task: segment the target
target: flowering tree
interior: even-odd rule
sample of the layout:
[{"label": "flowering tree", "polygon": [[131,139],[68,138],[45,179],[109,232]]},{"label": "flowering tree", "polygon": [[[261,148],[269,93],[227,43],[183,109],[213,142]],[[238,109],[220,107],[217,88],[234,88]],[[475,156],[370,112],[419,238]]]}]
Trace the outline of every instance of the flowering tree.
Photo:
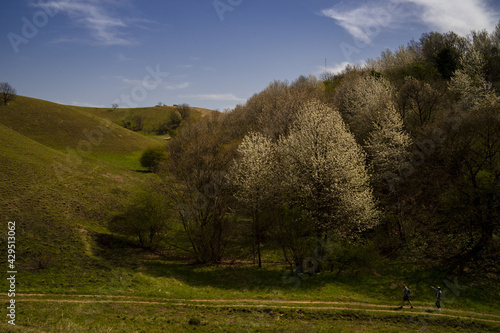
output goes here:
[{"label": "flowering tree", "polygon": [[497,98],[492,91],[492,85],[485,78],[485,71],[486,61],[478,49],[471,45],[467,53],[463,54],[460,59],[461,69],[456,70],[449,84],[449,90],[458,95],[462,105],[461,106],[469,109],[480,108],[482,103],[491,104],[497,102]]},{"label": "flowering tree", "polygon": [[375,207],[375,203],[369,183],[369,178],[365,164],[365,155],[362,149],[356,142],[353,136],[347,129],[338,111],[332,109],[317,101],[313,101],[304,106],[298,113],[296,121],[292,127],[288,136],[281,139],[278,144],[279,156],[283,174],[282,185],[286,191],[290,206],[299,205],[314,219],[317,236],[331,231],[342,236],[349,236],[356,232],[362,231],[374,226],[377,220],[377,211]]},{"label": "flowering tree", "polygon": [[230,176],[231,182],[237,189],[235,196],[252,218],[252,229],[258,256],[258,267],[261,267],[261,254],[260,247],[264,233],[268,226],[268,222],[263,217],[263,213],[270,207],[273,200],[275,191],[274,182],[275,173],[276,169],[275,148],[271,140],[259,133],[253,132],[245,137],[239,146],[238,151],[240,158],[233,166],[230,172]]},{"label": "flowering tree", "polygon": [[373,130],[373,121],[378,118],[381,112],[391,105],[394,92],[390,82],[382,78],[371,75],[364,75],[358,72],[352,72],[343,79],[340,85],[336,90],[334,103],[338,107],[343,119],[360,144],[365,141],[370,131]]},{"label": "flowering tree", "polygon": [[400,115],[392,105],[386,109],[374,123],[374,130],[370,133],[365,145],[365,147],[369,155],[374,172],[374,179],[378,184],[386,179],[391,190],[395,190],[396,181],[400,178],[398,175],[402,162],[406,159],[412,141],[410,135],[404,130],[403,121]]}]

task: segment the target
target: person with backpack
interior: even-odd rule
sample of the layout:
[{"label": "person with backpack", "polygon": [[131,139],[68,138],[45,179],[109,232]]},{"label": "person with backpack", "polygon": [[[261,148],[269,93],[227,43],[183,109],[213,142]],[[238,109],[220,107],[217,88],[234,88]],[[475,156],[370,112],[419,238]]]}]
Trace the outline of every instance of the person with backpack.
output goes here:
[{"label": "person with backpack", "polygon": [[410,288],[403,284],[404,292],[402,304],[401,303],[400,309],[402,309],[404,305],[404,302],[407,301],[410,305],[413,310],[413,306],[410,300],[410,296],[411,290]]},{"label": "person with backpack", "polygon": [[436,291],[436,301],[435,303],[437,307],[438,311],[441,311],[440,300],[441,302],[442,293],[441,288],[439,286],[436,288],[435,288],[432,286],[430,287]]}]

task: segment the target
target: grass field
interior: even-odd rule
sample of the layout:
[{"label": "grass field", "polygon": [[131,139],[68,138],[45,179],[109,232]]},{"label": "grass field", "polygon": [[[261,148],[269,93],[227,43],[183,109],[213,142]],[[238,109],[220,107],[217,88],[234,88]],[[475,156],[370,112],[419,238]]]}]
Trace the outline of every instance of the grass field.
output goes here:
[{"label": "grass field", "polygon": [[[89,266],[87,270],[68,272],[61,266],[19,274],[20,283],[16,306],[18,310],[15,328],[5,323],[0,324],[2,331],[41,332],[177,332],[190,331],[213,332],[404,332],[496,332],[500,331],[500,318],[498,298],[484,297],[470,282],[452,278],[447,288],[447,279],[441,280],[444,287],[443,311],[437,312],[433,304],[433,292],[423,286],[427,281],[411,281],[414,309],[399,309],[401,289],[390,274],[380,277],[339,277],[332,273],[325,273],[294,281],[280,265],[270,263],[260,270],[250,265],[229,265],[225,267],[204,267],[172,261],[137,250],[133,260],[128,261],[129,267],[117,267],[107,262],[107,270]],[[440,281],[437,275],[432,281]]]},{"label": "grass field", "polygon": [[[0,248],[4,249],[0,265],[7,273],[7,222],[16,220],[16,326],[7,323],[7,314],[9,282],[2,278],[0,298],[4,307],[0,328],[2,332],[254,332],[488,332],[500,332],[500,290],[497,286],[435,271],[420,271],[420,267],[397,262],[382,262],[369,272],[352,272],[341,274],[326,272],[310,276],[289,274],[277,248],[264,247],[264,268],[255,268],[249,257],[219,266],[195,266],[183,250],[167,246],[162,251],[152,252],[139,248],[133,239],[111,233],[107,223],[115,215],[124,211],[134,194],[157,181],[156,175],[145,172],[138,162],[142,151],[150,146],[161,144],[159,140],[126,130],[98,114],[109,111],[66,106],[19,96],[16,101],[0,109],[0,227]],[[412,287],[414,309],[399,310],[402,294],[402,282]],[[440,285],[443,289],[443,312],[436,313],[431,285]]]}]

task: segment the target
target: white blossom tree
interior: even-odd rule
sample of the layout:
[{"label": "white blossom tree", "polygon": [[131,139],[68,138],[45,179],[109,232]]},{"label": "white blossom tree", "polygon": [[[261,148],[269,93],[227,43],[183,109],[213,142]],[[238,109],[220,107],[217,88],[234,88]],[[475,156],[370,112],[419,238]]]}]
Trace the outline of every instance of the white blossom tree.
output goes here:
[{"label": "white blossom tree", "polygon": [[485,79],[485,70],[486,62],[484,58],[477,48],[471,46],[467,52],[461,56],[460,61],[461,69],[456,70],[449,84],[449,90],[458,95],[461,103],[461,107],[469,109],[474,109],[480,107],[483,103],[490,104],[496,103],[497,99],[496,95],[492,92],[492,85]]},{"label": "white blossom tree", "polygon": [[354,238],[360,232],[375,226],[378,222],[378,215],[368,175],[364,151],[347,129],[338,111],[332,109],[318,101],[310,101],[298,110],[288,133],[275,142],[270,138],[258,133],[251,133],[244,138],[239,148],[240,159],[235,164],[231,173],[231,181],[237,188],[236,197],[246,208],[251,215],[257,244],[260,244],[259,234],[266,226],[261,214],[267,210],[274,210],[276,223],[272,227],[273,234],[283,249],[286,259],[300,267],[304,259],[314,251],[310,246],[316,243],[316,251],[324,251],[326,236],[333,235],[340,237]]},{"label": "white blossom tree", "polygon": [[262,216],[265,210],[271,206],[276,188],[274,179],[276,170],[275,147],[269,138],[257,132],[251,132],[246,136],[238,147],[238,151],[240,158],[233,166],[229,175],[230,181],[236,188],[235,196],[252,218],[252,230],[258,257],[258,267],[261,267],[261,246],[263,235],[268,226],[268,222]]},{"label": "white blossom tree", "polygon": [[292,126],[288,136],[280,139],[278,148],[281,168],[283,173],[282,185],[286,190],[291,205],[299,205],[308,212],[315,222],[315,228],[318,236],[330,231],[343,236],[349,236],[356,232],[362,231],[375,226],[377,219],[377,212],[369,181],[364,152],[347,129],[338,111],[332,109],[317,101],[312,101],[299,110],[296,121]]},{"label": "white blossom tree", "polygon": [[365,147],[369,155],[374,172],[374,178],[375,182],[379,183],[386,180],[391,190],[394,191],[397,181],[400,177],[398,175],[402,161],[406,160],[412,141],[410,135],[404,130],[403,121],[400,115],[392,105],[383,112],[379,118],[374,121],[374,130],[370,133],[365,145]]},{"label": "white blossom tree", "polygon": [[388,106],[392,104],[392,100],[394,95],[394,89],[388,80],[371,75],[367,75],[357,72],[353,72],[344,78],[340,86],[336,89],[335,100],[334,102],[347,125],[360,144],[367,139],[368,134],[373,128],[373,123]]}]

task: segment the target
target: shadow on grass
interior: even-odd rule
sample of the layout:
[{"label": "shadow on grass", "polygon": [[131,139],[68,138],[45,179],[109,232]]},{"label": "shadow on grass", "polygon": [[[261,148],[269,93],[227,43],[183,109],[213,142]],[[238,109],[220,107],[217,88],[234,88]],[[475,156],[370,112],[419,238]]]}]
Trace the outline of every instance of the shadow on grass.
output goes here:
[{"label": "shadow on grass", "polygon": [[277,291],[302,296],[311,295],[315,297],[324,298],[330,295],[342,296],[342,300],[348,301],[354,299],[361,301],[400,304],[403,293],[402,283],[409,285],[412,290],[413,299],[418,301],[431,300],[434,296],[428,283],[440,283],[444,278],[440,273],[433,271],[414,271],[404,264],[393,264],[383,267],[375,274],[364,272],[339,275],[328,272],[311,275],[303,274],[297,275],[289,272],[285,263],[264,263],[264,267],[260,269],[251,264],[240,264],[213,266],[192,264],[187,257],[178,252],[160,253],[141,248],[138,244],[123,236],[95,233],[94,238],[99,249],[96,254],[112,267],[134,271],[138,269],[143,273],[154,278],[172,278],[187,286],[201,288],[205,287],[229,291],[246,291],[265,294]]},{"label": "shadow on grass", "polygon": [[[286,284],[283,283],[283,271],[276,268],[269,269],[263,268],[259,269],[255,267],[243,265],[218,266],[189,265],[185,264],[156,262],[152,261],[145,264],[149,275],[157,277],[172,277],[188,285],[198,287],[210,287],[220,289],[240,291],[266,291],[287,288]],[[300,288],[318,287],[317,283],[313,284],[309,283],[302,283]]]},{"label": "shadow on grass", "polygon": [[138,169],[134,170],[130,170],[137,173],[151,174],[152,172],[153,171],[142,169]]},{"label": "shadow on grass", "polygon": [[285,265],[275,264],[260,269],[251,264],[240,264],[213,266],[188,263],[187,258],[174,253],[159,253],[142,248],[125,237],[111,234],[95,233],[93,236],[98,246],[96,255],[113,267],[134,270],[140,267],[142,272],[152,277],[159,277],[174,278],[184,284],[194,287],[207,287],[225,290],[265,292],[276,290],[288,290],[305,291],[320,288],[328,283],[333,275],[293,275],[285,270]]}]

